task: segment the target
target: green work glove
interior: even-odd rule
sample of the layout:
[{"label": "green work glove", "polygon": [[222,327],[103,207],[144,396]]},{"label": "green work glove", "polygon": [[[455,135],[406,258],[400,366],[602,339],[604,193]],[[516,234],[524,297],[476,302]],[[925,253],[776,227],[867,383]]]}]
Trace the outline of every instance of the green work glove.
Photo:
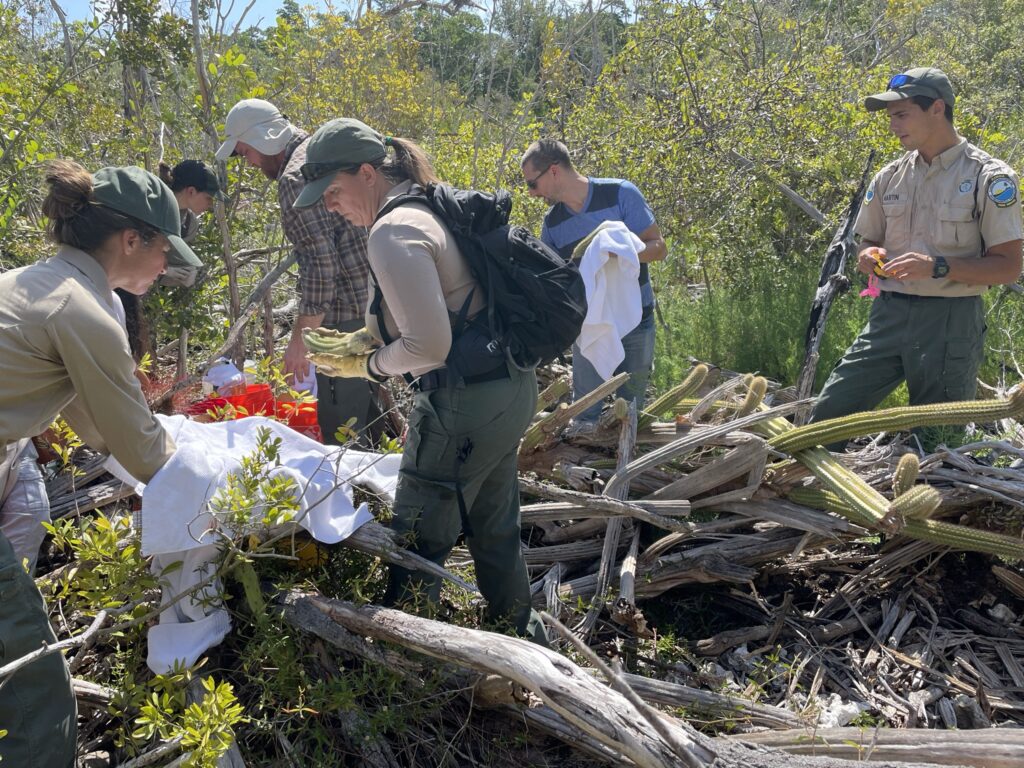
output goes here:
[{"label": "green work glove", "polygon": [[324,353],[341,356],[367,354],[380,344],[365,327],[350,333],[346,333],[322,327],[315,329],[302,329],[303,340],[310,353]]},{"label": "green work glove", "polygon": [[370,354],[340,355],[325,353],[312,353],[307,355],[307,359],[313,363],[319,371],[328,376],[347,378],[363,378],[373,381],[382,381],[383,379],[373,374],[369,369]]}]

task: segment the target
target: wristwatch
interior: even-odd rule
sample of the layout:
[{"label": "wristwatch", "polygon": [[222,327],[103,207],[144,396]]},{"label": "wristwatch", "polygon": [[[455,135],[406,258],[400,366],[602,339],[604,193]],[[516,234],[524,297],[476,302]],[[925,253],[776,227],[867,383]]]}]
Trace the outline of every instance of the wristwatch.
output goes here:
[{"label": "wristwatch", "polygon": [[939,256],[934,259],[932,274],[932,278],[939,279],[947,277],[949,272],[949,265],[947,261],[944,257]]}]

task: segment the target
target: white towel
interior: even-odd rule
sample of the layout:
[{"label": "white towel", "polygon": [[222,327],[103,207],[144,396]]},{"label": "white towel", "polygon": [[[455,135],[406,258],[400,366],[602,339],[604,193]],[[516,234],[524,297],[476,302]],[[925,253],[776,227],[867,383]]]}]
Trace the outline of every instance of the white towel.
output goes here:
[{"label": "white towel", "polygon": [[[353,504],[351,484],[363,485],[393,501],[401,455],[372,453],[323,445],[275,421],[260,417],[208,424],[193,422],[183,416],[157,416],[177,444],[177,451],[145,487],[138,483],[115,462],[108,459],[107,466],[115,475],[142,490],[141,534],[143,554],[155,556],[151,567],[162,583],[164,601],[203,580],[217,552],[215,528],[233,536],[207,509],[207,503],[225,482],[228,474],[240,468],[242,458],[256,449],[259,429],[263,426],[282,441],[279,451],[280,464],[271,474],[292,478],[297,486],[299,509],[295,521],[322,543],[337,543],[372,518],[365,503],[356,508]],[[150,629],[148,665],[156,673],[167,673],[176,661],[192,665],[207,648],[221,641],[231,626],[227,611],[203,598],[220,591],[217,583],[195,599],[186,599],[161,614],[160,625]],[[262,508],[255,509],[254,516],[262,515]],[[183,567],[167,567],[180,561]]]},{"label": "white towel", "polygon": [[640,270],[638,253],[644,249],[644,243],[621,222],[605,223],[595,236],[582,257],[579,268],[585,285],[588,309],[577,343],[582,353],[603,379],[608,380],[625,357],[621,339],[638,325],[642,316],[640,287],[638,281]]}]

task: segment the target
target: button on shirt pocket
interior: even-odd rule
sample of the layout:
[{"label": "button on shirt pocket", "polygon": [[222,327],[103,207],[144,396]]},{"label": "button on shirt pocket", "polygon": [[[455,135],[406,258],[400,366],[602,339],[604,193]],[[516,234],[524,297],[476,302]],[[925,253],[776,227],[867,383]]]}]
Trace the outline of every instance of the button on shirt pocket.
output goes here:
[{"label": "button on shirt pocket", "polygon": [[944,255],[957,256],[979,256],[981,247],[980,234],[972,206],[942,205],[939,210],[938,240],[935,244]]}]

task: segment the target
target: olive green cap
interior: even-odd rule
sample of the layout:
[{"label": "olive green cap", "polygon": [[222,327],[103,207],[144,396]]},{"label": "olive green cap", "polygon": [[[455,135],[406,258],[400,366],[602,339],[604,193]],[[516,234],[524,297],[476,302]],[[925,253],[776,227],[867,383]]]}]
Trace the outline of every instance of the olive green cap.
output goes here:
[{"label": "olive green cap", "polygon": [[349,118],[337,118],[321,126],[312,136],[306,146],[306,161],[300,169],[306,184],[293,205],[297,207],[307,207],[319,202],[338,170],[345,168],[355,168],[364,163],[373,162],[386,156],[388,140],[382,137],[380,133],[358,120]]},{"label": "olive green cap", "polygon": [[914,68],[890,78],[888,87],[886,91],[867,97],[864,102],[865,108],[871,112],[884,109],[887,104],[919,96],[942,100],[946,105],[953,107],[955,103],[955,95],[948,77],[939,69],[926,67],[924,68]]},{"label": "olive green cap", "polygon": [[167,258],[168,265],[200,267],[202,262],[180,236],[180,214],[176,199],[169,187],[156,176],[138,167],[106,167],[93,174],[93,196],[96,202],[147,224],[167,236],[172,246]]}]

